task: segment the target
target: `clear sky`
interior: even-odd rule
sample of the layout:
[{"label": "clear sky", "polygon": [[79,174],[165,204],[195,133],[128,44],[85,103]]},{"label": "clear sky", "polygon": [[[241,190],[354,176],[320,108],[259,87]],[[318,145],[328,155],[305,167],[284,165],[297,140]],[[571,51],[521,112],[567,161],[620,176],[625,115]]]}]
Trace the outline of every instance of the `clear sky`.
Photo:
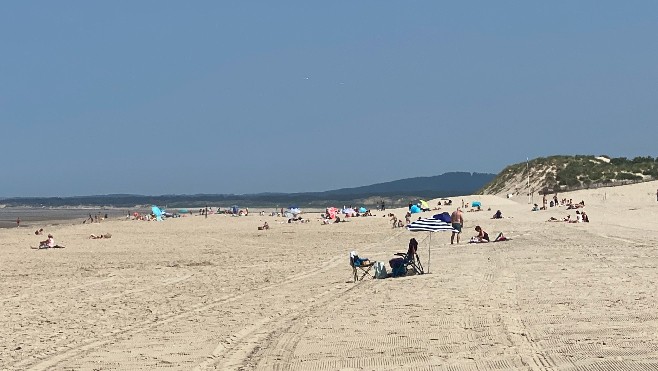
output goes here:
[{"label": "clear sky", "polygon": [[13,1],[0,4],[0,196],[62,196],[119,193],[150,194],[238,193],[320,191],[454,171],[498,172],[508,165],[541,156],[583,154],[633,157],[658,155],[658,2],[652,1],[374,1]]}]

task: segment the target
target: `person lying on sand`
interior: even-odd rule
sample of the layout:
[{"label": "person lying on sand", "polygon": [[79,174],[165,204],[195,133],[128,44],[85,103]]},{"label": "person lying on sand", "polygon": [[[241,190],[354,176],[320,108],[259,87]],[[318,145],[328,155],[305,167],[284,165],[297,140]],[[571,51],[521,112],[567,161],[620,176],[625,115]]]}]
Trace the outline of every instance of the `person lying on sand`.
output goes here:
[{"label": "person lying on sand", "polygon": [[503,231],[502,233],[501,231],[494,241],[495,242],[507,241],[509,239],[503,235]]},{"label": "person lying on sand", "polygon": [[91,234],[89,238],[92,239],[107,239],[112,237],[113,236],[109,233],[107,233],[103,235],[102,234],[100,235]]}]

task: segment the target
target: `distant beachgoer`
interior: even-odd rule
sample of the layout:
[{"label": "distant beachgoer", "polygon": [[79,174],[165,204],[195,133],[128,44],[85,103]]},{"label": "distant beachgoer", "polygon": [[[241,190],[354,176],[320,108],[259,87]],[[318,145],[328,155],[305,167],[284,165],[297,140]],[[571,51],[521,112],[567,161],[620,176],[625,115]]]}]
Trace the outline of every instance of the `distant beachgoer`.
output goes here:
[{"label": "distant beachgoer", "polygon": [[259,230],[268,230],[270,228],[267,222],[266,223],[265,221],[263,226],[259,226],[258,229]]},{"label": "distant beachgoer", "polygon": [[656,192],[657,202],[658,200],[658,189]]},{"label": "distant beachgoer", "polygon": [[53,248],[55,245],[54,238],[52,234],[48,234],[48,239],[41,241],[40,242],[39,248]]},{"label": "distant beachgoer", "polygon": [[20,223],[21,221],[19,216],[16,221],[17,225],[17,227],[20,227]]},{"label": "distant beachgoer", "polygon": [[35,231],[35,235],[42,235],[44,231],[43,228],[41,228]]},{"label": "distant beachgoer", "polygon": [[109,233],[107,233],[105,234],[97,235],[91,234],[89,238],[92,239],[108,239],[112,237],[113,236]]},{"label": "distant beachgoer", "polygon": [[500,210],[496,210],[498,211],[493,215],[492,219],[500,219],[504,218],[502,216],[502,212]]},{"label": "distant beachgoer", "polygon": [[463,214],[461,210],[461,208],[457,208],[451,215],[451,220],[453,231],[451,237],[451,244],[455,244],[454,243],[455,236],[457,236],[457,243],[459,243],[459,240],[463,224]]}]

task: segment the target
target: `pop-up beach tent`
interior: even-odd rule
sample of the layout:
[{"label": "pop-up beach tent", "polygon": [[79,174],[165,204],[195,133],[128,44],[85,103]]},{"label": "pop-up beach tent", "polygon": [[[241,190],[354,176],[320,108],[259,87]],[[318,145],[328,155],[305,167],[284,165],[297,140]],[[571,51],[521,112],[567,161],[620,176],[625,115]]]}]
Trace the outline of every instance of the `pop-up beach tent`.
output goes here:
[{"label": "pop-up beach tent", "polygon": [[368,210],[364,207],[360,207],[358,211],[360,212],[358,213],[366,213],[367,211]]},{"label": "pop-up beach tent", "polygon": [[163,216],[162,210],[158,207],[154,205],[152,207],[152,211],[155,216],[157,221],[162,221],[162,214]]},{"label": "pop-up beach tent", "polygon": [[413,214],[416,213],[420,213],[421,211],[421,209],[416,205],[412,205],[409,211],[411,211],[409,212]]},{"label": "pop-up beach tent", "polygon": [[407,229],[412,232],[429,232],[429,244],[428,249],[429,253],[428,256],[427,273],[431,272],[430,271],[431,257],[431,240],[433,232],[452,232],[453,230],[452,225],[443,221],[432,218],[425,218],[413,222],[407,225]]}]

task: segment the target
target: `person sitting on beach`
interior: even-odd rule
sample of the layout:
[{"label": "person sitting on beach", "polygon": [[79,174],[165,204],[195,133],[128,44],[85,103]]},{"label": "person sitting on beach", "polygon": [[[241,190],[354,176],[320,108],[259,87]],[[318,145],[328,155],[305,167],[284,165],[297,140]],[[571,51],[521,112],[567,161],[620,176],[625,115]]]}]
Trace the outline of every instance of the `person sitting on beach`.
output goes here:
[{"label": "person sitting on beach", "polygon": [[51,248],[55,247],[55,245],[54,238],[52,234],[48,234],[48,239],[41,241],[40,242],[39,248]]},{"label": "person sitting on beach", "polygon": [[478,235],[474,237],[475,241],[476,241],[479,243],[485,243],[490,241],[487,232],[484,231],[480,226],[476,226],[475,229],[478,233]]},{"label": "person sitting on beach", "polygon": [[500,219],[504,218],[502,216],[502,212],[500,210],[496,210],[498,211],[493,215],[492,219]]},{"label": "person sitting on beach", "polygon": [[340,223],[341,221],[340,217],[338,216],[336,216],[336,218],[334,222],[335,223]]},{"label": "person sitting on beach", "polygon": [[43,228],[41,228],[35,231],[35,235],[42,235],[44,231]]},{"label": "person sitting on beach", "polygon": [[398,227],[402,228],[403,226],[404,228],[404,224],[402,220],[400,220],[402,219],[398,220]]},{"label": "person sitting on beach", "polygon": [[416,253],[417,255],[418,244],[417,240],[415,238],[411,238],[408,247],[407,255],[407,259],[410,261],[415,261]]},{"label": "person sitting on beach", "polygon": [[269,226],[267,222],[266,223],[265,221],[263,226],[259,226],[258,229],[259,230],[268,230],[269,228]]},{"label": "person sitting on beach", "polygon": [[539,209],[538,204],[534,204],[534,205],[531,211],[539,211]]},{"label": "person sitting on beach", "polygon": [[582,221],[588,223],[589,221],[588,215],[583,211],[581,212],[582,220]]}]

